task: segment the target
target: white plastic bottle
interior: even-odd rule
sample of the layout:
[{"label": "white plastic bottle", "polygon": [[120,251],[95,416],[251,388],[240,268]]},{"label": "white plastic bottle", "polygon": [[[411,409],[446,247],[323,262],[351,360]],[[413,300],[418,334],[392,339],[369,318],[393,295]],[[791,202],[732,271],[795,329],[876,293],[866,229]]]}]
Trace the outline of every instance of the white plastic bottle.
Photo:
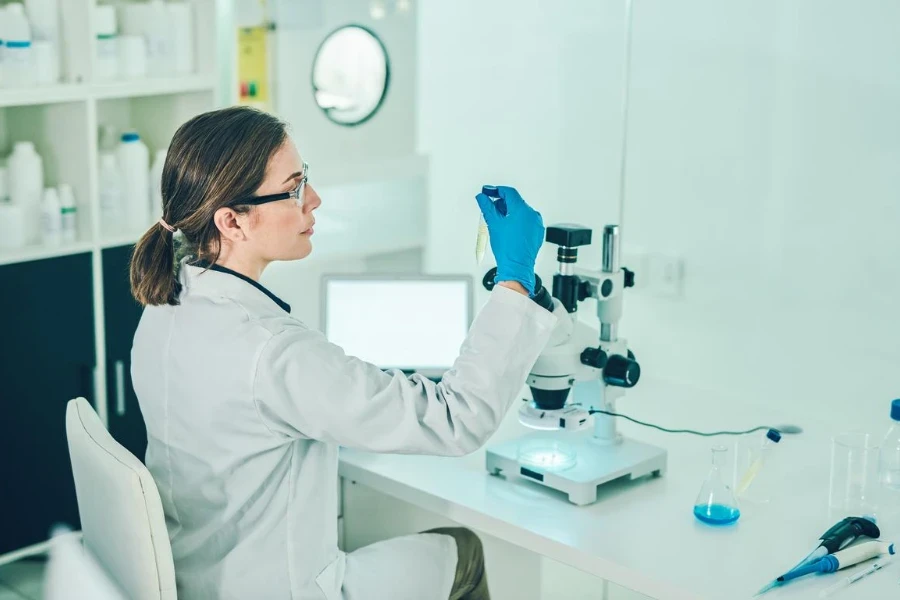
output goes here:
[{"label": "white plastic bottle", "polygon": [[23,207],[12,203],[10,199],[6,167],[0,167],[0,248],[6,249],[13,248],[20,248],[26,245],[25,211]]},{"label": "white plastic bottle", "polygon": [[114,126],[108,123],[100,125],[99,140],[99,153],[114,153],[119,142],[120,136]]},{"label": "white plastic bottle", "polygon": [[5,23],[6,35],[4,42],[3,66],[4,74],[4,86],[9,87],[26,87],[34,84],[31,29],[25,13],[24,6],[20,3],[11,3],[6,6],[6,11],[2,16]]},{"label": "white plastic bottle", "polygon": [[41,202],[44,185],[43,180],[43,163],[32,142],[27,141],[15,142],[13,151],[8,162],[8,171],[10,195],[12,203],[22,207],[25,212],[26,234],[27,243],[36,243],[40,242],[41,222]]},{"label": "white plastic bottle", "polygon": [[167,153],[166,149],[156,151],[149,178],[150,192],[150,207],[151,215],[158,214],[162,214],[162,203],[161,188],[162,174]]},{"label": "white plastic bottle", "polygon": [[145,77],[147,73],[147,47],[146,40],[143,36],[135,35],[119,35],[117,39],[119,59],[118,63],[119,73],[119,77],[123,79],[135,79]]},{"label": "white plastic bottle", "polygon": [[61,211],[62,227],[62,241],[65,243],[74,243],[77,238],[77,206],[75,202],[74,194],[71,186],[67,184],[60,184],[58,190]]},{"label": "white plastic bottle", "polygon": [[35,84],[44,85],[55,83],[59,81],[59,62],[56,47],[51,41],[43,40],[35,40],[32,44],[33,72],[33,77]]},{"label": "white plastic bottle", "polygon": [[126,201],[127,223],[128,227],[133,230],[142,230],[150,225],[149,184],[149,151],[136,132],[129,131],[122,134],[120,143],[116,151],[117,161],[122,174]]},{"label": "white plastic bottle", "polygon": [[152,0],[148,2],[128,2],[119,4],[120,33],[124,35],[143,37],[146,41],[147,63],[147,73],[151,76],[158,76],[170,74],[174,71],[174,65],[172,57],[172,28],[170,12],[165,3],[160,0]]},{"label": "white plastic bottle", "polygon": [[172,29],[169,11],[165,3],[161,0],[152,0],[147,4],[145,28],[144,32],[148,42],[148,72],[151,76],[168,75],[173,73],[175,68],[172,44]]},{"label": "white plastic bottle", "polygon": [[170,45],[172,66],[173,71],[178,74],[185,74],[194,72],[195,68],[194,47],[193,35],[194,29],[193,5],[187,2],[181,1],[177,2],[169,2],[166,6],[169,13],[169,18],[171,41]]},{"label": "white plastic bottle", "polygon": [[900,530],[900,399],[892,400],[890,415],[892,423],[880,445],[878,463],[878,471],[880,486],[879,516],[879,526],[893,535]]},{"label": "white plastic bottle", "polygon": [[34,40],[43,40],[52,42],[59,48],[60,34],[60,15],[59,0],[25,0],[25,8],[31,27]]},{"label": "white plastic bottle", "polygon": [[100,154],[99,175],[99,196],[102,228],[105,233],[120,231],[125,223],[125,215],[122,177],[117,162],[115,153],[110,152]]},{"label": "white plastic bottle", "polygon": [[59,81],[60,61],[60,19],[59,0],[25,0],[25,8],[31,27],[36,82],[40,84],[53,83]]},{"label": "white plastic bottle", "polygon": [[96,41],[95,79],[99,81],[107,81],[115,79],[118,75],[117,25],[115,7],[111,5],[97,5],[94,9],[94,22]]},{"label": "white plastic bottle", "polygon": [[62,230],[63,226],[60,199],[55,188],[49,187],[44,190],[42,205],[42,239],[44,244],[50,246],[57,246],[61,244],[63,240]]}]

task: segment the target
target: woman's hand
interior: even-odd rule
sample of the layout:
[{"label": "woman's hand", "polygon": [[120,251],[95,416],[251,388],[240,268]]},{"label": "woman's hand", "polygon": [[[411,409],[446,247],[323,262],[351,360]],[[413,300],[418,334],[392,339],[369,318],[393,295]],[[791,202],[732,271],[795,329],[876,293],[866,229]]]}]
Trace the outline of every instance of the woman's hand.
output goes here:
[{"label": "woman's hand", "polygon": [[544,239],[544,227],[541,215],[526,203],[515,188],[503,186],[497,186],[500,198],[495,200],[482,193],[477,195],[476,199],[484,217],[489,233],[491,248],[497,264],[497,274],[494,282],[514,281],[522,285],[530,296],[534,294],[535,280],[534,270],[536,258]]}]

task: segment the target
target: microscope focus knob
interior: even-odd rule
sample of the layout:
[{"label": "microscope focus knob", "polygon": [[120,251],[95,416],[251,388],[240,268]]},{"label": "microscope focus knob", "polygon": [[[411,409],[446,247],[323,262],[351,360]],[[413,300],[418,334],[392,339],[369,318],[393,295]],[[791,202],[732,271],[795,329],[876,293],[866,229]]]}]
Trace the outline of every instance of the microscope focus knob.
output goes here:
[{"label": "microscope focus knob", "polygon": [[638,362],[625,356],[615,354],[608,357],[607,363],[603,370],[603,379],[609,385],[626,388],[634,387],[638,383],[641,371]]},{"label": "microscope focus knob", "polygon": [[588,347],[581,353],[580,358],[582,364],[598,369],[602,369],[606,366],[608,358],[606,353],[601,348],[592,348]]}]

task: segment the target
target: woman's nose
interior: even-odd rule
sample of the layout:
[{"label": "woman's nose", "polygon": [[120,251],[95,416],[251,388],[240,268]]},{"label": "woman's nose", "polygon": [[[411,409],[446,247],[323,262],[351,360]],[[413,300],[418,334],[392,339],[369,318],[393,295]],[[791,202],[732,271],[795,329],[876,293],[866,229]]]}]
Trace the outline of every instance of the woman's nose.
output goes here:
[{"label": "woman's nose", "polygon": [[310,212],[318,208],[321,204],[321,199],[315,190],[311,185],[307,184],[306,188],[304,201],[303,203],[305,211]]}]

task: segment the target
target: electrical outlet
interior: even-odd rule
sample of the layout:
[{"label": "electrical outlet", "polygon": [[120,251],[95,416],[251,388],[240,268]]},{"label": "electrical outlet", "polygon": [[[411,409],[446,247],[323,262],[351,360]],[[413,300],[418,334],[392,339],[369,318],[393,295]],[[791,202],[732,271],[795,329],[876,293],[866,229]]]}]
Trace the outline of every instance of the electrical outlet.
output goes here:
[{"label": "electrical outlet", "polygon": [[684,291],[685,266],[682,258],[663,254],[654,253],[647,256],[647,284],[645,288],[655,296],[670,298],[682,298]]}]

